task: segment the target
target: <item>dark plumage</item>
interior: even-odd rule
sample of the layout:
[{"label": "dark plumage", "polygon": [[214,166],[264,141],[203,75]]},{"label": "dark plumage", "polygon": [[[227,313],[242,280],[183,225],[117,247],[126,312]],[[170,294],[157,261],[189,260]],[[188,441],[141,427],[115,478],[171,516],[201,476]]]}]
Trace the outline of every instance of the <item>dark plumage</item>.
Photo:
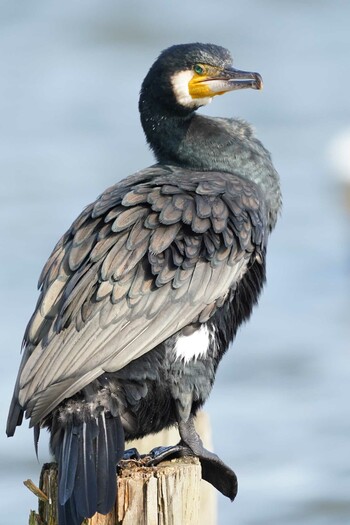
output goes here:
[{"label": "dark plumage", "polygon": [[51,433],[51,448],[59,464],[59,525],[74,525],[96,512],[107,513],[113,505],[116,491],[115,468],[124,451],[124,439],[137,438],[178,423],[183,445],[201,458],[204,477],[233,500],[236,490],[234,473],[215,456],[204,449],[193,427],[193,417],[209,395],[218,365],[241,323],[249,317],[265,280],[265,255],[268,234],[275,225],[281,202],[278,176],[272,165],[269,153],[254,136],[249,125],[239,120],[203,117],[195,114],[195,110],[217,94],[245,87],[260,89],[262,80],[258,74],[233,70],[229,52],[219,46],[199,44],[177,45],[164,51],[149,71],[142,85],[139,108],[146,137],[157,158],[157,164],[132,175],[108,189],[92,204],[85,209],[58,243],[45,266],[39,280],[40,298],[24,335],[24,351],[8,419],[7,434],[12,435],[25,414],[34,428],[37,442],[40,427],[47,427]]}]

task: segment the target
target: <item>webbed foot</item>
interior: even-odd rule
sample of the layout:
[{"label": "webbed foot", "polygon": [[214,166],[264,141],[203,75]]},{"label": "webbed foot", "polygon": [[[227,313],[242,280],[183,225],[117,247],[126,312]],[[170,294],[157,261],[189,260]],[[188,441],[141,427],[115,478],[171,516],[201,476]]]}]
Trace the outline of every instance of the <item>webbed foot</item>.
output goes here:
[{"label": "webbed foot", "polygon": [[179,430],[181,438],[180,443],[174,446],[160,447],[155,448],[145,457],[146,461],[145,465],[150,466],[156,465],[165,460],[173,459],[178,457],[191,456],[199,457],[202,469],[202,478],[211,484],[224,495],[233,501],[236,496],[238,485],[236,475],[233,470],[224,463],[216,454],[205,449],[201,440],[194,427],[192,415],[188,421],[179,423]]},{"label": "webbed foot", "polygon": [[237,494],[238,486],[237,477],[233,470],[229,467],[215,454],[205,449],[199,436],[195,429],[194,424],[193,416],[191,416],[186,422],[182,421],[179,424],[179,430],[181,438],[181,444],[185,444],[190,449],[194,455],[198,457],[201,463],[202,469],[202,478],[211,484],[224,495],[233,501]]}]

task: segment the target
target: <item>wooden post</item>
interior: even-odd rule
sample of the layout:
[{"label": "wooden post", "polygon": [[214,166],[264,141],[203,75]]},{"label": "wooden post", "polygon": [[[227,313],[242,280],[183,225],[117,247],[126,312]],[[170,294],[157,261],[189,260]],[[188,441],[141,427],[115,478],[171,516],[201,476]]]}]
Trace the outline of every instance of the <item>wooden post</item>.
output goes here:
[{"label": "wooden post", "polygon": [[[97,514],[83,522],[88,525],[200,525],[199,517],[201,468],[198,458],[189,457],[164,462],[154,467],[145,467],[134,461],[122,461],[121,466],[118,470],[118,496],[116,505],[108,515]],[[31,512],[29,525],[57,525],[57,466],[54,462],[43,466],[40,483],[40,490],[47,497],[39,501],[39,514]]]},{"label": "wooden post", "polygon": [[[118,473],[118,494],[116,505],[107,516],[98,514],[84,521],[84,525],[203,525],[216,525],[216,501],[213,487],[201,480],[201,468],[198,458],[188,457],[163,462],[155,467],[144,467],[140,462],[132,460],[122,461]],[[57,465],[53,463],[43,465],[40,480],[40,489],[33,489],[27,481],[26,485],[39,497],[39,514],[31,511],[29,525],[57,525]],[[177,432],[172,429],[128,445],[135,445],[141,453],[159,445],[175,444],[178,440]],[[210,439],[208,418],[202,414],[199,419],[197,427],[207,446]]]}]

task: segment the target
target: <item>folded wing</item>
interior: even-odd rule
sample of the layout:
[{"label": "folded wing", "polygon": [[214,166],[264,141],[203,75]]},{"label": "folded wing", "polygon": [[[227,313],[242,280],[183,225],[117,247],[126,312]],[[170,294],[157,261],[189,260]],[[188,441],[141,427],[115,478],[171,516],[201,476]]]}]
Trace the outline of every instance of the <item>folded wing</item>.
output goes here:
[{"label": "folded wing", "polygon": [[169,166],[154,166],[136,174],[110,188],[94,203],[86,208],[56,246],[44,268],[39,283],[41,291],[37,306],[26,330],[24,342],[25,349],[8,420],[8,435],[13,434],[16,425],[21,423],[23,410],[31,420],[31,425],[36,425],[64,399],[71,396],[104,372],[119,370],[189,324],[206,322],[220,306],[229,292],[233,290],[254,261],[262,257],[266,240],[266,215],[263,198],[253,183],[231,174],[193,171]]}]

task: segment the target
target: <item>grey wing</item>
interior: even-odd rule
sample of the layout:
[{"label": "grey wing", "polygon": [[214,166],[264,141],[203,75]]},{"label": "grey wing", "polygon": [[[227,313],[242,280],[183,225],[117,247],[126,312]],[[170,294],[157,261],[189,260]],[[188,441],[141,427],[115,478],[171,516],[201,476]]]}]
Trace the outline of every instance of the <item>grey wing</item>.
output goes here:
[{"label": "grey wing", "polygon": [[25,349],[18,377],[8,424],[8,433],[13,433],[16,424],[20,424],[23,410],[31,420],[31,425],[35,425],[46,416],[65,398],[70,397],[104,372],[119,370],[189,324],[208,320],[231,289],[238,283],[249,267],[263,253],[266,234],[266,216],[263,199],[255,185],[236,176],[222,173],[205,173],[168,167],[155,166],[142,171],[109,189],[93,204],[86,208],[55,248],[40,277],[41,294],[25,335]]}]

